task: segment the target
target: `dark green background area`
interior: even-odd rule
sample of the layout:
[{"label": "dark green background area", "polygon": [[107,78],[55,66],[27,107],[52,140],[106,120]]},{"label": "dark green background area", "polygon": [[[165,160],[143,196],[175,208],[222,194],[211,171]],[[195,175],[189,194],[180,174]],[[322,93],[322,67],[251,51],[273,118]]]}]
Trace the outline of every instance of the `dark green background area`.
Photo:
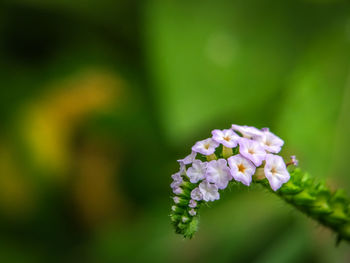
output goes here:
[{"label": "dark green background area", "polygon": [[[188,155],[194,142],[210,136],[210,130],[228,128],[232,123],[268,127],[286,141],[281,156],[297,155],[301,167],[319,180],[325,180],[332,188],[341,187],[350,192],[350,178],[348,166],[350,139],[350,6],[349,1],[333,0],[266,1],[252,0],[227,1],[93,0],[3,0],[0,4],[0,262],[266,262],[270,263],[299,262],[350,262],[349,244],[343,243],[336,247],[334,235],[257,186],[233,188],[225,192],[220,200],[203,209],[198,233],[191,242],[174,233],[168,216],[171,204],[170,175],[178,170],[176,160]],[[102,105],[89,106],[89,100],[107,93],[111,85],[116,94],[104,98]],[[97,85],[91,96],[86,94],[84,86]],[[36,147],[47,149],[44,155],[38,154]],[[102,81],[95,83],[94,75],[102,76]],[[61,146],[65,149],[60,163]]]}]

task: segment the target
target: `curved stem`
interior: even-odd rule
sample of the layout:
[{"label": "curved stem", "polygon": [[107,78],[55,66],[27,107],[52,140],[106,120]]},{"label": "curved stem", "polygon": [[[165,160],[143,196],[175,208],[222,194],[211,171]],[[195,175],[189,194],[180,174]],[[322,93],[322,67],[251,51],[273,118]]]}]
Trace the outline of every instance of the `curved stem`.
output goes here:
[{"label": "curved stem", "polygon": [[[338,242],[342,240],[350,241],[350,201],[343,190],[338,190],[333,192],[326,186],[324,182],[316,183],[311,179],[307,173],[303,173],[299,168],[290,169],[291,179],[276,192],[272,191],[266,178],[259,176],[258,171],[254,178],[254,182],[262,185],[272,193],[276,194],[285,201],[291,205],[323,225],[333,230],[337,235]],[[179,195],[180,199],[177,204],[173,205],[170,217],[177,233],[181,234],[186,238],[192,238],[198,227],[199,220],[198,209],[202,206],[202,202],[198,202],[196,209],[196,215],[192,216],[189,214],[190,209],[188,205],[191,198],[190,193],[197,186],[187,181],[182,184],[183,193]]]}]

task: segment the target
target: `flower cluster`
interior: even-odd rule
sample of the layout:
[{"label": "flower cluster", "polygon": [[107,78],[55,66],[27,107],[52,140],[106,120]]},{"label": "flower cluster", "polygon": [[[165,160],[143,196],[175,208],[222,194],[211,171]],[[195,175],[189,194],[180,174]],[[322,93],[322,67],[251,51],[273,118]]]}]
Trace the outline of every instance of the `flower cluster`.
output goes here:
[{"label": "flower cluster", "polygon": [[[189,181],[195,184],[200,182],[198,188],[194,189],[191,194],[194,200],[214,201],[220,197],[217,193],[218,189],[225,189],[230,181],[233,179],[246,185],[249,186],[255,173],[257,168],[263,167],[265,175],[274,191],[278,190],[281,186],[289,180],[289,175],[282,157],[276,155],[284,144],[283,140],[278,137],[266,128],[260,130],[254,127],[246,126],[232,125],[232,129],[222,130],[216,130],[212,131],[212,137],[198,142],[192,147],[192,153],[183,159],[178,161],[180,164],[180,171],[172,176],[174,180],[171,186],[175,194],[181,193],[180,185],[183,181],[182,176],[187,176]],[[223,158],[218,158],[215,152],[221,144],[223,148],[222,153]],[[206,156],[207,161],[203,161],[195,157],[200,154]],[[191,165],[187,170],[186,165]],[[238,152],[234,156],[233,152]],[[226,153],[231,153],[229,157]]]},{"label": "flower cluster", "polygon": [[[171,187],[175,196],[174,201],[176,205],[172,208],[174,213],[177,208],[176,204],[184,204],[187,211],[181,220],[185,223],[189,217],[196,215],[196,210],[200,203],[218,200],[220,197],[219,190],[225,189],[231,180],[239,182],[247,186],[251,184],[254,175],[260,179],[266,178],[271,186],[272,190],[276,191],[291,178],[282,157],[275,154],[279,153],[284,143],[284,141],[270,131],[268,128],[258,129],[254,127],[246,126],[233,125],[230,129],[212,131],[212,137],[196,142],[190,155],[178,161],[180,165],[180,171],[172,175],[173,180]],[[297,164],[297,162],[294,156],[291,164]]]}]

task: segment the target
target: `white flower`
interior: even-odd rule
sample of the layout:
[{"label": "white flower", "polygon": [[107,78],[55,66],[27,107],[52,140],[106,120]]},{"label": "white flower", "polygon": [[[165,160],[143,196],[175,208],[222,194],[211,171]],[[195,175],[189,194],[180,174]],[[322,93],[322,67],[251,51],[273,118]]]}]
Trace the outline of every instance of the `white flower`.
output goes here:
[{"label": "white flower", "polygon": [[209,162],[207,166],[206,179],[208,182],[213,183],[220,189],[223,189],[227,187],[228,183],[232,178],[230,171],[227,165],[227,161],[224,159],[221,159],[217,160],[213,160]]},{"label": "white flower", "polygon": [[213,130],[212,133],[213,139],[217,142],[222,144],[226,147],[231,148],[233,148],[237,146],[237,141],[239,138],[239,137],[233,130],[229,129],[224,129],[226,130]]},{"label": "white flower", "polygon": [[207,162],[202,162],[199,160],[195,160],[192,164],[192,166],[187,169],[187,175],[190,179],[191,184],[192,183],[196,183],[201,180],[205,178],[204,177],[206,173]]},{"label": "white flower", "polygon": [[277,136],[271,132],[270,132],[268,128],[263,128],[262,131],[262,135],[253,137],[253,140],[258,141],[263,146],[265,150],[271,153],[279,153],[284,143],[284,141]]},{"label": "white flower", "polygon": [[195,153],[200,153],[204,155],[210,155],[214,153],[217,146],[218,148],[219,144],[211,138],[209,138],[204,140],[196,142],[196,144],[192,147],[192,151],[197,152]]},{"label": "white flower", "polygon": [[248,139],[244,138],[240,138],[239,143],[240,148],[239,149],[240,154],[242,155],[246,158],[254,163],[257,167],[261,165],[264,160],[266,156],[266,152],[264,148],[261,145],[261,144],[253,140]]},{"label": "white flower", "polygon": [[283,158],[277,155],[270,154],[266,154],[266,163],[264,169],[265,175],[269,182],[271,187],[274,191],[278,190],[282,185],[284,183],[288,182],[290,178],[290,176],[286,168]]},{"label": "white flower", "polygon": [[241,182],[246,185],[249,186],[252,180],[252,176],[254,175],[256,168],[252,162],[242,156],[243,155],[237,154],[239,155],[232,156],[228,159],[228,163],[230,167],[231,174],[235,180]]},{"label": "white flower", "polygon": [[[203,198],[203,200],[207,202],[210,201],[214,201],[219,199],[220,197],[219,193],[218,192],[218,187],[214,184],[210,184],[209,182],[205,181],[204,181],[199,184],[199,189],[202,194]],[[194,199],[193,196],[192,198]]]},{"label": "white flower", "polygon": [[242,126],[233,124],[232,127],[233,130],[237,131],[242,134],[242,136],[249,139],[255,137],[260,136],[262,135],[262,131],[254,127],[250,126]]}]

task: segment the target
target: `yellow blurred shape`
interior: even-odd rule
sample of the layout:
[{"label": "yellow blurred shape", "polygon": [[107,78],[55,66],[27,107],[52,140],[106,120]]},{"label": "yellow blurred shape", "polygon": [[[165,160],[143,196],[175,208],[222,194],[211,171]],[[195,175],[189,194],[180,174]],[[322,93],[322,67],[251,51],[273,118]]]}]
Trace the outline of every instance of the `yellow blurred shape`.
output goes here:
[{"label": "yellow blurred shape", "polygon": [[73,194],[73,198],[76,204],[76,212],[80,217],[85,226],[89,227],[94,227],[106,222],[110,222],[125,217],[126,213],[124,204],[128,203],[124,199],[119,188],[117,172],[119,168],[118,158],[114,155],[119,155],[117,151],[111,149],[103,143],[99,141],[89,139],[79,150],[78,158],[75,165],[77,169],[74,177]]},{"label": "yellow blurred shape", "polygon": [[90,70],[55,84],[49,89],[48,94],[39,98],[34,101],[24,110],[23,115],[24,121],[21,129],[21,133],[30,155],[36,167],[50,171],[54,171],[59,174],[67,169],[70,165],[71,156],[70,145],[70,141],[74,132],[78,126],[88,116],[95,112],[108,110],[109,106],[117,105],[123,85],[121,79],[114,74],[97,70]]},{"label": "yellow blurred shape", "polygon": [[19,170],[18,165],[14,159],[14,156],[9,147],[8,147],[2,143],[0,145],[0,207],[2,212],[11,217],[22,218],[26,214],[32,210],[34,202],[33,197],[34,199],[32,188],[29,182],[23,176]]}]

